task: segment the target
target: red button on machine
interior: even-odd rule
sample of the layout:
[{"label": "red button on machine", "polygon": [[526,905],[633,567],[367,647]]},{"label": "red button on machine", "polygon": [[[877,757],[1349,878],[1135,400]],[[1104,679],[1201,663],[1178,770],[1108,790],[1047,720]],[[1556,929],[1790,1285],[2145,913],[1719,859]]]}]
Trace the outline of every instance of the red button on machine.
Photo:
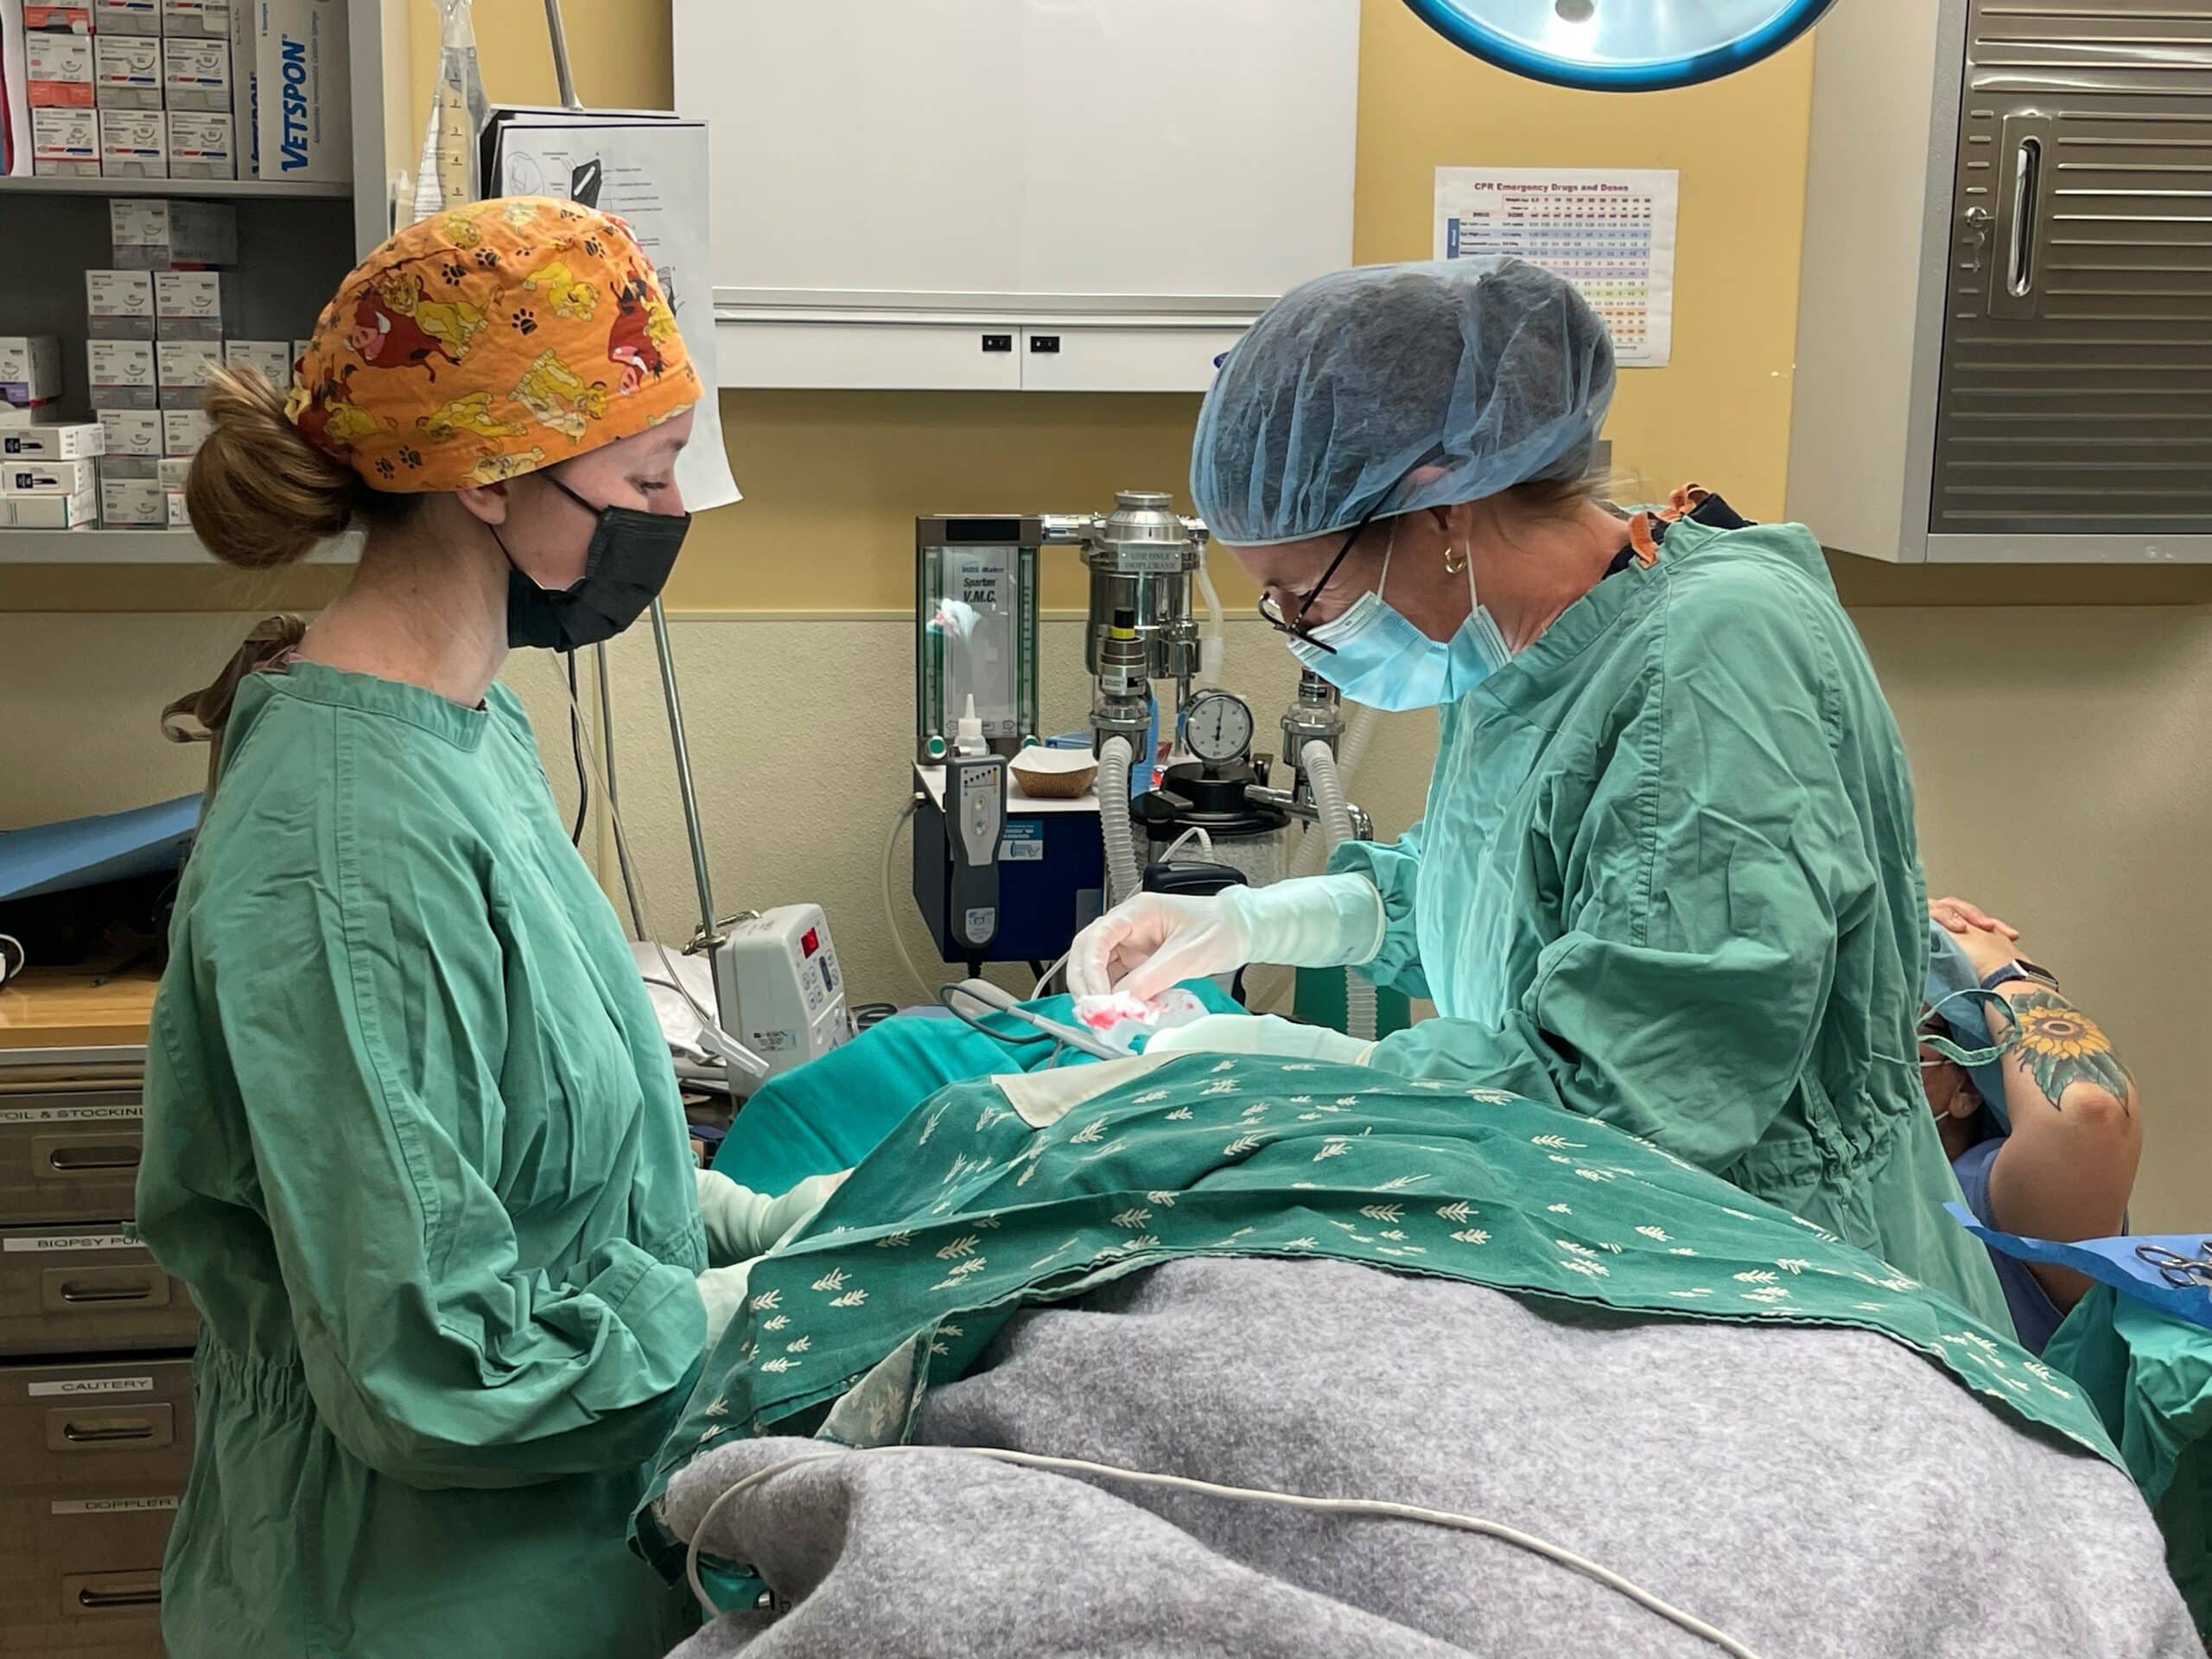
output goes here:
[{"label": "red button on machine", "polygon": [[804,957],[811,958],[817,952],[819,942],[817,930],[809,929],[803,934],[800,941]]}]

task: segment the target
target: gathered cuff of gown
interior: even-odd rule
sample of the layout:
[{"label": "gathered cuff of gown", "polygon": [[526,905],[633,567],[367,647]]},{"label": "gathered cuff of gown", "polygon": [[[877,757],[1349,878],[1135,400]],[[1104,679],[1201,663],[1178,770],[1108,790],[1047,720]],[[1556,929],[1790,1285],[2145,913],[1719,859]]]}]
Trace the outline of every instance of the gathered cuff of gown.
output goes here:
[{"label": "gathered cuff of gown", "polygon": [[1421,964],[1414,910],[1414,893],[1420,866],[1419,854],[1402,845],[1347,840],[1332,851],[1327,863],[1328,874],[1358,874],[1370,880],[1382,898],[1384,913],[1384,931],[1382,944],[1371,961],[1358,966],[1361,973],[1379,986],[1397,990],[1410,997],[1427,998],[1431,994]]}]

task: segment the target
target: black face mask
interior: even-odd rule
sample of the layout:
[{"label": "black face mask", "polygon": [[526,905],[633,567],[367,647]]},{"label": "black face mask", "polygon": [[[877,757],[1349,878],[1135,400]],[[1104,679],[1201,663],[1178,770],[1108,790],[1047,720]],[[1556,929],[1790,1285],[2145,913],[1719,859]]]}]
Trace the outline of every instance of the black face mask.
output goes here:
[{"label": "black face mask", "polygon": [[662,593],[691,523],[690,514],[658,514],[620,506],[595,507],[549,472],[537,474],[597,517],[597,522],[587,552],[584,575],[567,589],[546,589],[522,571],[494,528],[493,534],[509,561],[508,641],[511,646],[549,647],[567,652],[603,642],[628,628]]}]

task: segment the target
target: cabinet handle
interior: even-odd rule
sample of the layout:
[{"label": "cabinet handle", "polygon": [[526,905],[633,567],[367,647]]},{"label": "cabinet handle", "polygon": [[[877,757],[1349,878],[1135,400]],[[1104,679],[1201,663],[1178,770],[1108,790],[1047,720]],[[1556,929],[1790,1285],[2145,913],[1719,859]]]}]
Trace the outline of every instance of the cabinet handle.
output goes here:
[{"label": "cabinet handle", "polygon": [[78,1306],[97,1304],[145,1301],[153,1294],[155,1282],[149,1279],[133,1282],[117,1282],[102,1285],[85,1285],[73,1281],[64,1281],[57,1293],[63,1302]]},{"label": "cabinet handle", "polygon": [[77,1599],[80,1606],[89,1611],[101,1611],[138,1606],[157,1606],[162,1599],[158,1586],[149,1586],[144,1588],[104,1591],[87,1586],[79,1589]]},{"label": "cabinet handle", "polygon": [[74,1147],[57,1147],[47,1157],[49,1167],[59,1173],[70,1173],[136,1169],[141,1161],[139,1147],[113,1145]]},{"label": "cabinet handle", "polygon": [[2012,220],[2006,278],[2008,292],[2015,298],[2024,298],[2033,290],[2036,248],[2035,225],[2043,148],[2042,138],[2031,135],[2021,138],[2015,147],[2011,208]]},{"label": "cabinet handle", "polygon": [[155,1426],[149,1420],[141,1419],[118,1420],[103,1427],[85,1427],[73,1421],[63,1425],[62,1438],[74,1445],[104,1444],[152,1439],[155,1433]]}]

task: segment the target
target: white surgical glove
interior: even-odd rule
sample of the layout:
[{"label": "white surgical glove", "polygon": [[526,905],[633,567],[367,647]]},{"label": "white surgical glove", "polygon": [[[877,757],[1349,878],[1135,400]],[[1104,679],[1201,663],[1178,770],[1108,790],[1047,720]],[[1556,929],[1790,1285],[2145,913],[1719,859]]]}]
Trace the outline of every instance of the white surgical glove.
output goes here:
[{"label": "white surgical glove", "polygon": [[1375,1043],[1356,1039],[1323,1027],[1301,1024],[1271,1015],[1211,1014],[1153,1037],[1146,1046],[1146,1055],[1190,1052],[1255,1055],[1357,1065],[1368,1065]]},{"label": "white surgical glove", "polygon": [[706,1350],[711,1350],[744,1304],[752,1263],[751,1260],[731,1266],[708,1269],[696,1276],[696,1283],[706,1311]]},{"label": "white surgical glove", "polygon": [[810,1219],[850,1173],[849,1170],[807,1178],[785,1194],[772,1198],[741,1185],[727,1176],[704,1168],[697,1172],[697,1195],[707,1237],[709,1261],[718,1265],[746,1261],[771,1250]]},{"label": "white surgical glove", "polygon": [[1289,880],[1260,888],[1233,887],[1210,896],[1138,893],[1077,935],[1067,968],[1069,989],[1079,997],[1119,990],[1147,999],[1186,979],[1232,971],[1255,961],[1315,968],[1367,963],[1381,950],[1386,918],[1379,892],[1364,874],[1347,874]]}]

